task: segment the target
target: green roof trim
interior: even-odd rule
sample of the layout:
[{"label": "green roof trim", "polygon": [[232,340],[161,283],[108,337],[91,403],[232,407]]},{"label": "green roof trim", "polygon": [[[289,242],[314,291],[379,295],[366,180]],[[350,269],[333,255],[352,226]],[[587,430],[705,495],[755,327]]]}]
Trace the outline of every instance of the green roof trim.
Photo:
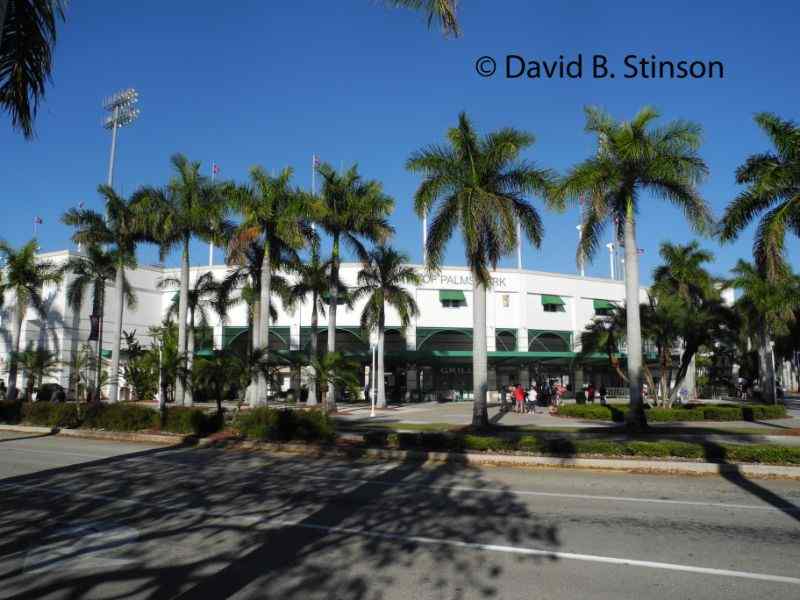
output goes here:
[{"label": "green roof trim", "polygon": [[446,301],[467,302],[463,291],[459,290],[439,290],[439,297],[440,301]]},{"label": "green roof trim", "polygon": [[593,299],[593,306],[595,310],[599,309],[604,310],[615,309],[616,305],[610,301],[601,299]]},{"label": "green roof trim", "polygon": [[556,295],[544,295],[544,293],[541,297],[542,305],[555,305],[562,306],[566,304],[561,297]]}]

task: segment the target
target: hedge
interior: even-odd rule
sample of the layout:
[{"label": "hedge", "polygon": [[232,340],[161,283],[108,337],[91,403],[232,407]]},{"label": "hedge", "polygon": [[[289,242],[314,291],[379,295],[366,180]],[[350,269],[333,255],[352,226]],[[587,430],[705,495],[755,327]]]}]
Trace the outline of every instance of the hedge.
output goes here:
[{"label": "hedge", "polygon": [[[689,405],[677,408],[651,408],[646,411],[648,422],[706,421],[749,421],[787,417],[785,405],[757,405],[747,406],[725,405],[710,405]],[[622,422],[629,406],[589,405],[568,404],[560,406],[557,415],[565,417]]]},{"label": "hedge", "polygon": [[0,402],[0,423],[14,424],[19,423],[22,417],[22,401],[14,401],[4,400]]},{"label": "hedge", "polygon": [[64,428],[100,429],[110,431],[129,432],[147,430],[159,430],[173,433],[203,435],[219,430],[222,424],[221,420],[216,414],[210,415],[200,409],[187,407],[168,407],[162,414],[149,407],[126,403],[106,404],[98,403],[88,404],[41,402],[32,403],[3,401],[0,405],[0,422],[12,424],[21,423],[38,426]]},{"label": "hedge", "polygon": [[696,443],[673,441],[635,441],[623,442],[604,440],[572,440],[564,438],[546,438],[528,435],[515,438],[444,433],[402,433],[370,432],[364,435],[365,445],[370,446],[426,451],[437,451],[518,452],[563,457],[583,455],[596,455],[625,457],[702,459],[712,462],[747,462],[773,464],[800,464],[800,448],[762,445],[705,445]]},{"label": "hedge", "polygon": [[332,442],[336,436],[334,423],[327,414],[319,410],[305,410],[277,409],[266,407],[259,407],[240,414],[236,423],[236,427],[242,435],[248,438],[265,441],[287,441],[294,440]]}]

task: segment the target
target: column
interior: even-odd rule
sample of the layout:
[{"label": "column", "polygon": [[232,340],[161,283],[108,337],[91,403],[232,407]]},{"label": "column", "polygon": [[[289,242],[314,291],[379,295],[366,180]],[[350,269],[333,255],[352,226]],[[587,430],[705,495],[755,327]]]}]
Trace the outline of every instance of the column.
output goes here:
[{"label": "column", "polygon": [[529,350],[528,329],[528,300],[527,287],[525,283],[526,278],[521,271],[518,274],[518,303],[517,344],[517,350],[525,352]]},{"label": "column", "polygon": [[[404,401],[409,402],[421,401],[420,393],[419,372],[416,363],[406,368],[406,376]],[[416,331],[416,327],[412,325],[407,328],[405,333],[406,351],[415,351],[417,342]]]}]

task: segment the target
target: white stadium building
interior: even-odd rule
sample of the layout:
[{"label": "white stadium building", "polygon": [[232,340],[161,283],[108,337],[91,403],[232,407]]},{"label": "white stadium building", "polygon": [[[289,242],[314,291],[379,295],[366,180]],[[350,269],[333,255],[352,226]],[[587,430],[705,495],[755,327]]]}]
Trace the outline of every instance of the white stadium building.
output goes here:
[{"label": "white stadium building", "polygon": [[[590,381],[612,387],[622,385],[603,355],[578,360],[580,335],[585,326],[614,305],[624,304],[624,282],[612,279],[514,269],[496,269],[487,300],[487,343],[490,391],[515,382],[526,383],[532,379],[560,379],[571,391]],[[446,267],[434,275],[417,266],[423,282],[412,291],[421,312],[406,331],[401,330],[399,318],[389,306],[387,315],[385,348],[387,400],[471,399],[472,395],[472,279],[467,267]],[[91,303],[87,300],[81,314],[76,314],[66,302],[67,281],[44,291],[49,314],[46,323],[30,308],[23,323],[20,348],[48,348],[65,364],[54,381],[68,388],[70,357],[89,340]],[[161,325],[177,289],[158,287],[163,278],[179,278],[179,269],[160,266],[142,266],[126,273],[138,299],[135,308],[124,308],[123,331],[134,332],[144,347],[150,347],[149,328]],[[291,312],[276,298],[277,320],[270,325],[270,347],[279,353],[307,355],[312,332],[310,301]],[[225,323],[212,313],[208,329],[197,333],[196,354],[239,345],[247,348],[249,332],[246,303],[233,307]],[[371,359],[371,337],[360,330],[361,303],[351,310],[342,304],[337,311],[337,349],[358,359],[367,368]],[[6,378],[11,335],[13,299],[8,298],[0,315],[0,370]],[[110,357],[117,298],[111,282],[107,289],[103,323],[103,356]],[[190,284],[208,270],[220,281],[230,270],[224,265],[191,267]],[[360,263],[342,263],[340,277],[347,286],[355,286]],[[75,254],[72,250],[40,254],[40,258],[60,264]],[[327,348],[327,320],[319,315],[318,336],[319,349]],[[287,369],[282,385],[284,390],[304,384],[305,371],[298,382]],[[646,301],[646,289],[640,289],[640,300]],[[122,381],[122,398],[126,398],[125,385]]]}]

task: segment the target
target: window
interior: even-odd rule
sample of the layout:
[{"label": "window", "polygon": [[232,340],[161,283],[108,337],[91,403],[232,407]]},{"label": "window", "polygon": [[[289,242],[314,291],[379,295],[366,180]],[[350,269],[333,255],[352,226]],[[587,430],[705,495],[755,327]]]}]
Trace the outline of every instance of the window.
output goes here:
[{"label": "window", "polygon": [[553,304],[545,304],[543,306],[544,312],[548,312],[555,313],[561,312],[561,313],[565,312],[565,308],[563,304],[559,305]]},{"label": "window", "polygon": [[439,295],[443,308],[457,308],[466,306],[466,299],[462,290],[439,290]]},{"label": "window", "polygon": [[507,309],[510,305],[510,298],[508,294],[504,294],[501,296],[502,300],[502,306]]},{"label": "window", "polygon": [[544,311],[553,313],[560,312],[565,312],[565,304],[563,300],[560,296],[543,294],[541,297],[541,299]]},{"label": "window", "polygon": [[613,312],[616,307],[613,303],[607,300],[597,299],[593,300],[594,311],[596,316],[611,316]]}]

